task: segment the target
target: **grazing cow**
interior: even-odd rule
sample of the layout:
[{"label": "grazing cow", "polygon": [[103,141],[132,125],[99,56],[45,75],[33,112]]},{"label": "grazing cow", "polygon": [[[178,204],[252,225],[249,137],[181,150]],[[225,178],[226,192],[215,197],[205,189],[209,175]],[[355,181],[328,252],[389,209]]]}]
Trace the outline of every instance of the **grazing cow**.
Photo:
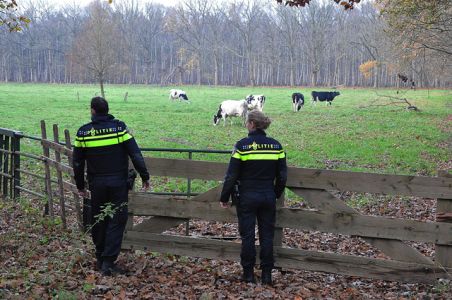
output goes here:
[{"label": "grazing cow", "polygon": [[300,110],[304,105],[304,98],[303,94],[297,92],[292,94],[292,103],[293,111],[296,112]]},{"label": "grazing cow", "polygon": [[225,125],[227,116],[231,118],[231,125],[233,124],[232,117],[242,117],[243,119],[244,120],[248,111],[248,105],[246,100],[224,100],[220,105],[217,114],[213,116],[213,125],[215,126],[219,123],[222,118],[224,122],[224,127]]},{"label": "grazing cow", "polygon": [[244,99],[246,99],[248,106],[249,110],[253,110],[256,109],[262,112],[263,111],[263,107],[266,99],[264,95],[249,95]]},{"label": "grazing cow", "polygon": [[322,102],[326,100],[327,104],[332,105],[331,101],[332,102],[336,96],[338,96],[341,94],[338,92],[321,92],[313,91],[311,94],[312,98],[312,102],[316,103],[318,101]]},{"label": "grazing cow", "polygon": [[190,103],[190,102],[187,96],[185,91],[176,89],[171,89],[170,91],[169,98],[170,100],[174,100],[178,99],[181,101],[186,101],[186,103]]}]

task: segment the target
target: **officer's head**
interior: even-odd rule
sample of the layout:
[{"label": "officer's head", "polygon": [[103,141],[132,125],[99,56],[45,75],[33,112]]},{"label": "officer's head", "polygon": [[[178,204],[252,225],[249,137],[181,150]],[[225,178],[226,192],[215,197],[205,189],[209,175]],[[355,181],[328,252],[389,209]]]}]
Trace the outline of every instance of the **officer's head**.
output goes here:
[{"label": "officer's head", "polygon": [[271,123],[271,119],[269,117],[265,116],[265,114],[260,111],[256,110],[253,110],[248,113],[246,121],[246,126],[250,132],[251,131],[258,129],[264,130],[268,128],[269,127]]},{"label": "officer's head", "polygon": [[91,99],[91,111],[92,115],[103,115],[108,114],[109,110],[108,102],[103,98],[98,96]]}]

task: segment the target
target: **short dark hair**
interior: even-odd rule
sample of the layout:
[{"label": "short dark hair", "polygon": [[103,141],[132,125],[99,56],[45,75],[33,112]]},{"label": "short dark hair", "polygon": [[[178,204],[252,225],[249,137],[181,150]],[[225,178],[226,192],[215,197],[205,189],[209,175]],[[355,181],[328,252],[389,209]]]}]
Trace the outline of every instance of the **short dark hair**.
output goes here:
[{"label": "short dark hair", "polygon": [[97,114],[106,114],[109,112],[109,108],[108,103],[104,98],[98,96],[91,99],[91,107],[96,113]]}]

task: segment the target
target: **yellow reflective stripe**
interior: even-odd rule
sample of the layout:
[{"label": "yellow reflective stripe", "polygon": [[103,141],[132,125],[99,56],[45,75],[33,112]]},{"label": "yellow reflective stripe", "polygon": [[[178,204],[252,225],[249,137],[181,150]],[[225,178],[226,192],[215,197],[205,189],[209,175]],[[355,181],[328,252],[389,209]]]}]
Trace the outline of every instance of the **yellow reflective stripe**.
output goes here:
[{"label": "yellow reflective stripe", "polygon": [[280,155],[281,154],[250,154],[248,155],[240,156],[240,160],[242,161],[253,160],[278,160]]},{"label": "yellow reflective stripe", "polygon": [[237,151],[239,150],[235,151],[242,155],[246,155],[254,153],[270,153],[277,154],[284,153],[284,150],[259,150],[241,151]]},{"label": "yellow reflective stripe", "polygon": [[92,140],[104,138],[114,137],[121,136],[128,133],[127,132],[125,129],[124,131],[116,133],[101,135],[92,136],[84,137],[78,137],[77,135],[76,140],[82,141],[85,140]]},{"label": "yellow reflective stripe", "polygon": [[80,141],[76,140],[75,139],[75,143],[74,146],[77,147],[82,147],[82,143]]},{"label": "yellow reflective stripe", "polygon": [[237,152],[235,152],[232,156],[232,157],[237,159],[241,159],[241,155]]},{"label": "yellow reflective stripe", "polygon": [[[76,141],[75,147],[82,147],[89,148],[96,147],[109,146],[119,144],[124,142],[134,137],[127,133],[123,135],[118,137],[115,137],[117,136],[108,139],[96,140]],[[81,146],[77,146],[77,142],[79,145]]]},{"label": "yellow reflective stripe", "polygon": [[281,159],[286,157],[284,150],[252,150],[250,151],[244,152],[240,151],[236,151],[232,156],[234,158],[239,159],[243,161],[250,160],[274,160]]},{"label": "yellow reflective stripe", "polygon": [[124,142],[134,137],[128,133],[126,133],[122,138],[122,142]]}]

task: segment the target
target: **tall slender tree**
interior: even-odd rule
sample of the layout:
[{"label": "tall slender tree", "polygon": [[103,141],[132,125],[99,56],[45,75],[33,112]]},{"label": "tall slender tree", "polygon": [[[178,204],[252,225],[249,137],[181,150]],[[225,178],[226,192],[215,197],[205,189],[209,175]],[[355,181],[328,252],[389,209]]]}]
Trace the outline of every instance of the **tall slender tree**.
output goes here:
[{"label": "tall slender tree", "polygon": [[99,1],[94,1],[88,8],[89,13],[88,18],[83,25],[83,30],[79,33],[74,42],[70,55],[73,61],[89,72],[89,74],[99,82],[101,94],[105,99],[105,94],[104,85],[109,76],[117,64],[116,60],[117,48],[121,41],[120,32],[117,27],[117,23],[113,20],[111,8],[105,4]]}]

